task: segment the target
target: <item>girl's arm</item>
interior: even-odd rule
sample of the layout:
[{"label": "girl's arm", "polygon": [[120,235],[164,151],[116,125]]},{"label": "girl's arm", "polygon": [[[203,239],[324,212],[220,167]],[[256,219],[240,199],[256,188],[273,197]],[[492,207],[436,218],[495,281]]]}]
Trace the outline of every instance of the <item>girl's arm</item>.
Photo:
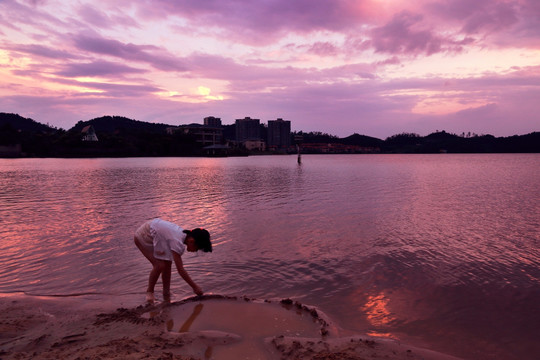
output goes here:
[{"label": "girl's arm", "polygon": [[182,260],[181,256],[176,253],[174,251],[172,252],[174,261],[178,272],[181,277],[185,280],[187,284],[191,286],[193,290],[196,295],[201,296],[203,293],[202,289],[193,281],[185,269],[184,269]]}]

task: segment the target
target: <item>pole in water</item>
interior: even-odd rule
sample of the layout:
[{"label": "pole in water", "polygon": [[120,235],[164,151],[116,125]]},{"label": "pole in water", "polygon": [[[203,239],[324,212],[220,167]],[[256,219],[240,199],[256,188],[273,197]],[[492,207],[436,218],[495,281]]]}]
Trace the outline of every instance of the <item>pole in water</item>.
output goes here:
[{"label": "pole in water", "polygon": [[295,135],[294,140],[294,141],[296,145],[298,155],[297,160],[298,164],[301,164],[301,145],[303,141],[303,136],[301,135]]}]

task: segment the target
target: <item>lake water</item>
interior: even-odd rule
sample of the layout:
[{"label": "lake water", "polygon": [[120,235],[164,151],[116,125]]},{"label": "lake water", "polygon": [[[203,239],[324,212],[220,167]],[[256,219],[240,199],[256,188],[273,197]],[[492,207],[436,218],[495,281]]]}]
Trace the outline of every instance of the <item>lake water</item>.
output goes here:
[{"label": "lake water", "polygon": [[[206,292],[227,295],[243,295],[256,298],[291,298],[320,308],[346,330],[391,338],[469,359],[539,359],[540,324],[540,154],[449,155],[305,155],[300,166],[294,156],[260,156],[237,158],[24,159],[0,159],[0,293],[24,292],[29,295],[128,297],[143,302],[150,266],[133,244],[133,233],[143,221],[158,216],[187,228],[204,227],[210,230],[214,245],[214,253],[183,256],[188,271]],[[173,273],[173,301],[192,295],[190,288]],[[156,286],[156,296],[160,298],[161,282]]]}]

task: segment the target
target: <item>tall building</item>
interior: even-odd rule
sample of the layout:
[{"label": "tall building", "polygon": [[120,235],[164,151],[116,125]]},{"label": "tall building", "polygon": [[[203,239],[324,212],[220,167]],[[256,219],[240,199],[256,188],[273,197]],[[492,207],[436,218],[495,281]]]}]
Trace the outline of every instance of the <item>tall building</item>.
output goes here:
[{"label": "tall building", "polygon": [[279,118],[276,120],[268,120],[268,137],[267,144],[268,148],[281,149],[287,149],[291,144],[291,131],[290,133],[291,126],[291,122]]},{"label": "tall building", "polygon": [[214,127],[218,128],[222,126],[221,119],[222,118],[217,118],[213,116],[209,116],[211,117],[205,117],[204,120],[204,125],[207,126]]},{"label": "tall building", "polygon": [[248,140],[260,140],[260,119],[252,119],[249,117],[247,117],[243,119],[236,119],[236,141],[240,142],[244,142]]}]

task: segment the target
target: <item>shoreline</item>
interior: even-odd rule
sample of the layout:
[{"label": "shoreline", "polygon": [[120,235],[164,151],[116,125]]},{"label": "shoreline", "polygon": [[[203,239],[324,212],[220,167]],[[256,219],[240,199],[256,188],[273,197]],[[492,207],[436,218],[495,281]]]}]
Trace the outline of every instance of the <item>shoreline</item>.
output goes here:
[{"label": "shoreline", "polygon": [[[128,305],[114,310],[113,302],[91,302],[82,298],[64,298],[36,297],[18,294],[0,294],[0,359],[60,358],[67,359],[141,359],[145,358],[178,359],[223,359],[240,358],[244,355],[262,359],[363,359],[375,356],[390,359],[413,359],[454,360],[458,358],[425,349],[418,348],[392,340],[376,338],[365,335],[339,336],[337,329],[323,313],[314,308],[286,299],[280,301],[262,300],[214,295],[186,299],[168,304],[144,305],[133,306],[129,301],[115,305]],[[284,325],[274,327],[273,319],[282,321]],[[183,324],[178,331],[174,330],[179,324]],[[239,320],[230,321],[226,316]]]}]

